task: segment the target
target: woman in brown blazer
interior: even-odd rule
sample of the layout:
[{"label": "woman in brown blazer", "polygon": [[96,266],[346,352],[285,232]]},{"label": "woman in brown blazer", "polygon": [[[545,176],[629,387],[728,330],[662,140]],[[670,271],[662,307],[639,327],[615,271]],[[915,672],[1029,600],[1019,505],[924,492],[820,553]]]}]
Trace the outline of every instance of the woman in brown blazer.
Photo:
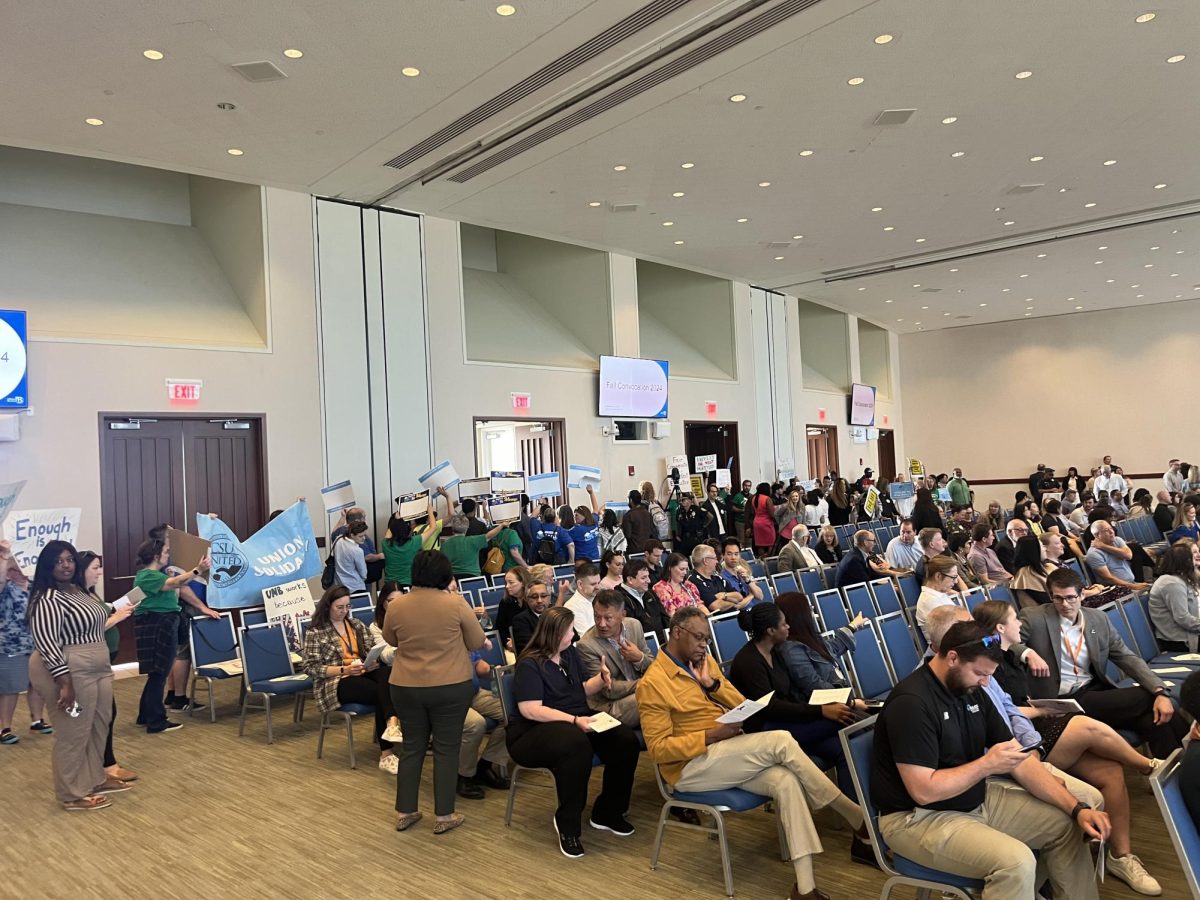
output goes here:
[{"label": "woman in brown blazer", "polygon": [[407,830],[423,816],[418,810],[418,794],[425,753],[432,733],[436,824],[433,832],[438,835],[462,825],[465,817],[454,812],[458,773],[458,760],[465,717],[475,693],[469,652],[489,644],[472,608],[459,593],[450,593],[453,577],[451,561],[440,550],[419,551],[412,564],[412,591],[394,598],[388,607],[383,626],[384,639],[395,648],[389,687],[403,735],[397,786],[397,831]]}]

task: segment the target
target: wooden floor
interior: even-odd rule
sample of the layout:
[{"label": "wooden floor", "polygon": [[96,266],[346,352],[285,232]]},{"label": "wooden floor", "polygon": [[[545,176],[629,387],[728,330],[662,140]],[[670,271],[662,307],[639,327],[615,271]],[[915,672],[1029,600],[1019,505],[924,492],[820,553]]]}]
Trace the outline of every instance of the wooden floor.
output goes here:
[{"label": "wooden floor", "polygon": [[[142,776],[133,791],[113,796],[112,808],[90,813],[65,813],[54,802],[50,770],[51,738],[30,734],[24,705],[16,713],[20,744],[0,750],[0,897],[46,898],[323,898],[552,898],[580,896],[603,899],[723,897],[717,846],[702,835],[669,830],[659,870],[649,870],[649,851],[661,803],[647,761],[640,765],[630,814],[638,833],[629,840],[585,829],[586,858],[572,862],[559,854],[551,828],[552,792],[532,786],[519,792],[512,828],[502,825],[505,793],[490,791],[483,801],[457,801],[468,823],[447,835],[433,836],[429,764],[422,799],[427,818],[406,834],[394,832],[394,780],[379,769],[367,722],[357,725],[360,769],[349,770],[343,733],[329,732],[324,760],[315,759],[316,718],[312,711],[300,725],[292,725],[290,707],[275,713],[276,744],[266,745],[263,714],[251,713],[245,738],[237,738],[236,685],[220,686],[217,724],[210,724],[204,711],[176,732],[151,736],[133,725],[141,678],[118,680],[116,750],[119,760]],[[779,860],[773,816],[759,811],[727,817],[738,898],[785,898],[793,879],[791,867]],[[1163,885],[1165,898],[1184,900],[1188,891],[1144,777],[1129,777],[1135,819],[1135,850]],[[835,819],[818,815],[826,851],[816,859],[817,884],[835,900],[878,897],[884,878],[875,870],[848,862],[849,834]],[[1139,897],[1112,878],[1100,889],[1103,898]]]}]

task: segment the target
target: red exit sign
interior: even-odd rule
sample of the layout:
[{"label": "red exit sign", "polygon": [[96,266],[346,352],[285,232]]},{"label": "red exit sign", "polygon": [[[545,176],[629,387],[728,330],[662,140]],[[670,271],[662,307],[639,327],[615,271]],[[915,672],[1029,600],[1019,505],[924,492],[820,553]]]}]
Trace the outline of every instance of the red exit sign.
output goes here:
[{"label": "red exit sign", "polygon": [[531,403],[531,395],[527,393],[519,393],[514,392],[510,393],[513,410],[529,411]]},{"label": "red exit sign", "polygon": [[194,403],[199,402],[203,383],[201,380],[185,380],[167,379],[166,382],[169,401],[173,403]]}]

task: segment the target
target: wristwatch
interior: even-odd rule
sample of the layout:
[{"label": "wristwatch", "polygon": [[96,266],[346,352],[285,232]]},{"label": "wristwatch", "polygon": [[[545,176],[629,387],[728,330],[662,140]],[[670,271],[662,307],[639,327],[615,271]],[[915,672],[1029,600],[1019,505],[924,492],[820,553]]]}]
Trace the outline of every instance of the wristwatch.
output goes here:
[{"label": "wristwatch", "polygon": [[1079,801],[1072,810],[1070,815],[1071,815],[1072,820],[1077,822],[1079,814],[1084,810],[1089,810],[1093,807],[1085,803]]},{"label": "wristwatch", "polygon": [[711,686],[707,687],[701,686],[705,693],[712,693],[716,691],[720,688],[721,684],[720,679],[714,678]]}]

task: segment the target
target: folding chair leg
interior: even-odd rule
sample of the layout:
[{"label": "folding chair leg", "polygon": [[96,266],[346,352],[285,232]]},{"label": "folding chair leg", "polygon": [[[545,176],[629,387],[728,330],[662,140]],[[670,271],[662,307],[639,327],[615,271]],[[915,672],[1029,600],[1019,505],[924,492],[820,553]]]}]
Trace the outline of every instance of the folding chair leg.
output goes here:
[{"label": "folding chair leg", "polygon": [[668,804],[664,804],[660,816],[653,846],[650,867],[653,870],[657,869],[661,849],[665,835],[665,830],[670,813],[671,806]]},{"label": "folding chair leg", "polygon": [[210,714],[210,723],[216,723],[214,684],[213,679],[206,679],[208,692],[208,703]]},{"label": "folding chair leg", "polygon": [[328,718],[329,714],[325,712],[322,716],[319,728],[319,732],[317,750],[317,758],[320,759],[323,757],[323,745],[325,737],[325,733],[328,726]]},{"label": "folding chair leg", "polygon": [[243,736],[244,734],[245,719],[249,700],[249,694],[243,688],[241,710],[239,722],[239,737]]},{"label": "folding chair leg", "polygon": [[185,690],[185,694],[189,701],[189,705],[188,712],[189,718],[194,717],[195,697],[198,675],[193,671],[190,676],[190,686]]},{"label": "folding chair leg", "polygon": [[510,776],[510,782],[504,822],[506,826],[511,826],[511,823],[516,792],[520,767],[514,764]]},{"label": "folding chair leg", "polygon": [[353,723],[353,716],[345,715],[345,719],[347,735],[347,742],[349,751],[350,765],[351,769],[357,769],[354,744]]},{"label": "folding chair leg", "polygon": [[268,744],[273,744],[272,710],[271,699],[271,694],[264,694],[268,742]]},{"label": "folding chair leg", "polygon": [[714,808],[713,812],[719,845],[726,892],[727,897],[733,897],[734,892],[732,872],[724,821],[721,813]]}]

